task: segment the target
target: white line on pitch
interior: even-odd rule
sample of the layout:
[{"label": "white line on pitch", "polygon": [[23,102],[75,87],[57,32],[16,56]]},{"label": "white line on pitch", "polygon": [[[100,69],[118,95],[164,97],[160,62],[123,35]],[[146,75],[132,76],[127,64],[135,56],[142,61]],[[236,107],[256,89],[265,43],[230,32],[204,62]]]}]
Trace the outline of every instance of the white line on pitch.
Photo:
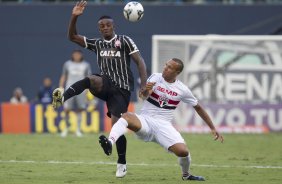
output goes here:
[{"label": "white line on pitch", "polygon": [[[94,162],[78,161],[39,161],[25,160],[27,161],[21,160],[0,160],[0,164],[3,163],[10,163],[37,164],[68,164],[87,165],[116,165],[116,163],[114,162],[108,162],[98,161]],[[216,165],[198,164],[192,164],[192,166],[197,167],[205,167],[224,168],[246,168],[265,169],[282,169],[282,166],[268,166],[248,165],[247,166],[241,165]],[[128,163],[127,165],[135,166],[154,167],[160,167],[175,166],[179,166],[176,164],[157,164],[137,163]]]}]

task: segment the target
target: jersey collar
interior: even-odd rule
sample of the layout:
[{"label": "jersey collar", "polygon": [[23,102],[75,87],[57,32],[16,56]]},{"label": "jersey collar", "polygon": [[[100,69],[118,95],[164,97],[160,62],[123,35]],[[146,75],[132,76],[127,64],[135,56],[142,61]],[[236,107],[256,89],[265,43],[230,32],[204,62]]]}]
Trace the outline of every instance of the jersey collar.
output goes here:
[{"label": "jersey collar", "polygon": [[117,38],[117,37],[116,33],[115,35],[111,40],[107,40],[103,39],[104,41],[108,43],[113,41],[113,40]]}]

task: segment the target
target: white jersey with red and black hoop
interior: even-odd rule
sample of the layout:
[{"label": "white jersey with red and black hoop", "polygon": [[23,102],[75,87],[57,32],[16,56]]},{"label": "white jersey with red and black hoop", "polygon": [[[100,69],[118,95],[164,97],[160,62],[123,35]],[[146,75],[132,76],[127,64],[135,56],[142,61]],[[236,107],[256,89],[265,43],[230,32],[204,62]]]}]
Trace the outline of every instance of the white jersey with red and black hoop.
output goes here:
[{"label": "white jersey with red and black hoop", "polygon": [[177,108],[178,104],[182,101],[189,104],[195,107],[198,103],[198,101],[194,96],[189,88],[180,81],[178,80],[174,81],[176,82],[170,83],[166,82],[164,78],[162,77],[162,73],[154,73],[148,78],[147,82],[155,82],[155,85],[154,85],[152,94],[148,97],[143,106],[141,110],[141,115],[144,115],[159,119],[165,120],[170,122],[172,120],[173,116],[173,111]]}]

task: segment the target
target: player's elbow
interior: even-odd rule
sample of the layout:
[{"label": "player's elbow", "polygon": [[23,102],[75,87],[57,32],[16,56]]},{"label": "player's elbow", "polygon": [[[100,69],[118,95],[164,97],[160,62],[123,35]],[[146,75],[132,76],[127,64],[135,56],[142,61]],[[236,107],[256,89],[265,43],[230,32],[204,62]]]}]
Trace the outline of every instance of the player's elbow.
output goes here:
[{"label": "player's elbow", "polygon": [[200,104],[196,104],[198,105],[192,107],[198,112],[202,110],[202,108]]},{"label": "player's elbow", "polygon": [[78,35],[77,35],[73,33],[68,33],[68,39],[73,42],[76,42],[77,38],[78,40]]},{"label": "player's elbow", "polygon": [[75,36],[70,34],[68,34],[68,39],[73,42],[75,42]]}]

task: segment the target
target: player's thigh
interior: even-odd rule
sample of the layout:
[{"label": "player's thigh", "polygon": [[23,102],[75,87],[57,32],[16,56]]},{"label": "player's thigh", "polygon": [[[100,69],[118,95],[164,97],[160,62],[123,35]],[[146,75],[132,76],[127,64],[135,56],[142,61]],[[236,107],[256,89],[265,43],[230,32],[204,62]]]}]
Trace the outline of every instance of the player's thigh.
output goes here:
[{"label": "player's thigh", "polygon": [[152,141],[154,140],[153,127],[149,125],[152,125],[152,123],[149,117],[144,116],[140,115],[137,115],[136,113],[136,119],[137,117],[141,125],[141,128],[136,132],[135,133],[139,139],[140,139],[147,142]]},{"label": "player's thigh", "polygon": [[111,93],[110,93],[106,102],[108,110],[109,111],[108,114],[110,114],[116,117],[120,118],[123,113],[127,112],[129,103],[130,101],[130,92],[125,90],[119,89],[112,89]]},{"label": "player's thigh", "polygon": [[163,147],[167,150],[169,151],[169,148],[174,145],[178,143],[186,144],[180,133],[169,123],[163,123],[160,121],[159,121],[155,128],[156,129],[155,133],[156,141],[157,142]]},{"label": "player's thigh", "polygon": [[128,125],[128,129],[133,130],[131,131],[137,132],[141,129],[142,125],[139,119],[136,115],[136,114],[131,112],[127,112],[123,114],[122,115],[121,117],[125,119],[127,121]]}]

